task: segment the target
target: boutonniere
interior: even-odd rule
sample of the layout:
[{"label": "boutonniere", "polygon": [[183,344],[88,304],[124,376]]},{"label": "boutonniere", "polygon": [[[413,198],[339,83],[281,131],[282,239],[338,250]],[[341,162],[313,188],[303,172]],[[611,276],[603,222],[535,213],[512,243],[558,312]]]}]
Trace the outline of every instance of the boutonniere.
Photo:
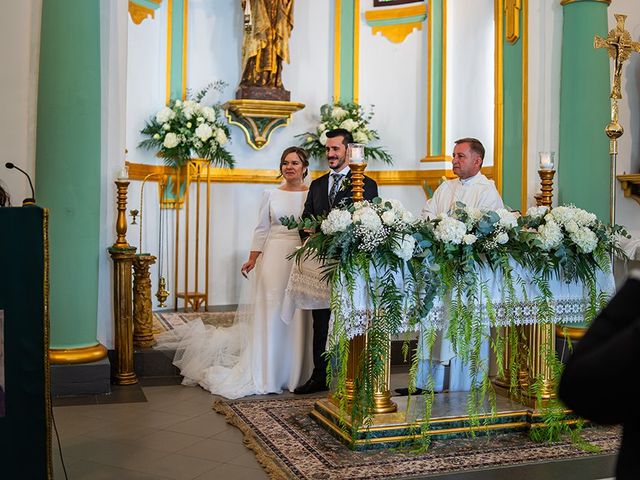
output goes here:
[{"label": "boutonniere", "polygon": [[341,183],[339,191],[340,189],[341,193],[342,191],[346,191],[351,189],[351,177],[347,176],[345,176]]}]

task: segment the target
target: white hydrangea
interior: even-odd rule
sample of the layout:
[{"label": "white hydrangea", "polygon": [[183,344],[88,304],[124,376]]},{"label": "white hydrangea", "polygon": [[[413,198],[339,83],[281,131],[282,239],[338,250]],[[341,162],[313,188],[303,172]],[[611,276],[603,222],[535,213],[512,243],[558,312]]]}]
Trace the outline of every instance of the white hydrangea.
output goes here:
[{"label": "white hydrangea", "polygon": [[581,226],[592,226],[597,220],[597,216],[590,212],[584,211],[586,210],[576,208],[574,217],[577,224]]},{"label": "white hydrangea", "polygon": [[526,215],[532,217],[537,218],[542,217],[546,215],[549,209],[547,206],[534,206],[536,207],[531,207],[527,210]]},{"label": "white hydrangea", "polygon": [[561,243],[563,239],[563,235],[561,227],[554,220],[549,220],[545,224],[538,226],[538,231],[542,245],[541,246],[542,249],[547,251],[558,247]]},{"label": "white hydrangea", "polygon": [[175,133],[169,132],[171,133],[167,133],[164,139],[163,143],[164,147],[168,148],[172,148],[176,147],[179,143],[179,138]]},{"label": "white hydrangea", "polygon": [[435,235],[438,240],[455,244],[461,244],[464,236],[466,233],[466,225],[463,223],[451,217],[445,216],[438,224],[435,229]]},{"label": "white hydrangea", "polygon": [[192,100],[185,100],[182,105],[182,109],[183,113],[186,119],[191,119],[194,115],[198,115],[200,112],[200,105]]},{"label": "white hydrangea", "polygon": [[497,236],[496,234],[495,240],[497,244],[504,244],[508,242],[509,238],[508,234],[505,232],[500,232]]},{"label": "white hydrangea", "polygon": [[586,228],[581,228],[574,232],[570,234],[571,240],[585,253],[591,253],[596,247],[598,243],[598,239],[594,232],[589,229],[590,228],[584,227]]},{"label": "white hydrangea", "polygon": [[347,130],[350,132],[354,131],[358,127],[358,123],[352,119],[346,119],[341,123],[339,127]]},{"label": "white hydrangea", "polygon": [[336,120],[340,120],[346,116],[347,116],[348,112],[342,108],[338,106],[334,106],[332,110],[331,116]]},{"label": "white hydrangea", "polygon": [[331,235],[345,231],[352,222],[351,214],[347,211],[338,209],[335,209],[330,212],[325,220],[321,224],[321,229],[324,234]]},{"label": "white hydrangea", "polygon": [[465,234],[462,239],[463,243],[467,245],[471,245],[475,243],[477,240],[477,239],[476,235],[472,234]]},{"label": "white hydrangea", "polygon": [[175,117],[175,113],[172,109],[168,107],[164,107],[158,112],[157,113],[155,118],[158,123],[162,124],[166,123]]},{"label": "white hydrangea", "polygon": [[358,143],[365,144],[369,142],[369,138],[367,134],[360,129],[359,129],[354,132],[353,133],[353,138],[356,143]]},{"label": "white hydrangea", "polygon": [[205,142],[213,135],[213,131],[210,125],[206,123],[202,123],[197,127],[195,131],[195,135],[203,142]]},{"label": "white hydrangea", "polygon": [[359,209],[354,212],[352,218],[353,222],[357,222],[365,229],[371,232],[376,232],[382,228],[382,222],[379,216],[373,208],[367,206]]},{"label": "white hydrangea", "polygon": [[415,238],[411,235],[404,234],[398,243],[393,245],[393,253],[403,260],[407,261],[411,259],[415,248],[416,242]]},{"label": "white hydrangea", "polygon": [[215,111],[212,107],[206,106],[201,108],[201,114],[207,121],[212,123],[215,121],[216,117]]},{"label": "white hydrangea", "polygon": [[569,220],[564,226],[566,231],[569,233],[574,233],[578,231],[580,227],[578,225],[575,220]]},{"label": "white hydrangea", "polygon": [[225,132],[222,128],[218,128],[215,133],[215,138],[218,144],[220,145],[224,145],[228,140],[227,136]]},{"label": "white hydrangea", "polygon": [[503,208],[496,210],[496,212],[500,218],[499,225],[506,228],[513,228],[517,227],[517,220],[518,216],[515,212],[511,212]]}]

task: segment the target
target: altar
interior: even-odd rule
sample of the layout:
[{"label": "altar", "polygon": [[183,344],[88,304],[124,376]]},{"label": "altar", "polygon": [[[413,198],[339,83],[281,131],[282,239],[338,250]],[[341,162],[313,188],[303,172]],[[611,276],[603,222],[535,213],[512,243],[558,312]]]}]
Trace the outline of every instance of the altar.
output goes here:
[{"label": "altar", "polygon": [[[365,422],[354,420],[345,406],[357,400],[353,391],[358,373],[358,358],[363,355],[369,328],[381,311],[372,312],[380,277],[393,277],[397,291],[405,293],[402,303],[401,321],[395,323],[394,334],[429,331],[447,331],[453,308],[451,295],[434,295],[429,311],[416,322],[416,297],[411,294],[412,282],[406,268],[391,272],[381,272],[372,267],[367,275],[356,276],[355,281],[347,281],[342,275],[332,279],[330,287],[326,280],[327,269],[310,255],[293,267],[286,292],[284,311],[299,308],[304,309],[333,308],[328,350],[335,346],[337,331],[349,338],[349,357],[347,369],[347,402],[336,400],[334,391],[326,398],[316,402],[310,415],[334,436],[352,448],[388,447],[468,435],[482,435],[511,431],[545,428],[545,408],[563,409],[555,397],[554,359],[556,328],[563,329],[579,323],[594,315],[615,291],[612,269],[594,270],[593,280],[586,283],[577,278],[567,279],[561,270],[546,278],[511,259],[507,267],[511,280],[505,283],[505,273],[485,265],[476,269],[475,292],[464,291],[465,298],[475,299],[475,304],[466,306],[481,321],[477,328],[504,342],[500,359],[493,358],[493,362],[504,366],[501,374],[492,371],[490,392],[485,392],[481,401],[469,399],[469,392],[451,392],[403,397],[391,397],[389,385],[389,357],[385,359],[384,383],[375,385],[373,408]],[[562,410],[564,425],[570,425],[580,421],[567,410]],[[419,342],[418,361],[424,361]],[[514,356],[520,356],[517,365],[513,370]],[[471,412],[469,405],[476,402]]]}]

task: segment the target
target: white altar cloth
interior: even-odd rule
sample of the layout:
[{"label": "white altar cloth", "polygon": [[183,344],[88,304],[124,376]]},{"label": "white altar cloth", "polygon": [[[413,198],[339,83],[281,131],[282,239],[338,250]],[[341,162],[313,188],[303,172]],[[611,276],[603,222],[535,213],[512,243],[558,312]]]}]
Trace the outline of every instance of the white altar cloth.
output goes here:
[{"label": "white altar cloth", "polygon": [[[491,326],[528,325],[539,323],[539,314],[536,300],[541,297],[539,289],[533,278],[533,273],[524,269],[512,260],[515,302],[508,302],[503,286],[502,273],[496,273],[486,266],[478,270],[478,305],[485,324]],[[330,290],[327,284],[322,278],[321,268],[317,261],[308,259],[299,267],[293,267],[285,294],[283,318],[291,318],[290,314],[295,308],[306,309],[329,308],[330,298]],[[551,322],[555,324],[577,323],[583,320],[589,297],[587,286],[581,282],[568,282],[554,275],[549,280],[549,286],[552,294],[551,307],[553,311]],[[336,300],[340,303],[347,333],[350,338],[365,333],[371,314],[370,286],[365,285],[364,278],[357,281],[352,298],[345,288],[338,288]],[[421,325],[427,327],[434,326],[438,329],[444,329],[448,325],[446,311],[448,303],[436,296],[432,310],[421,321]],[[598,270],[596,277],[596,290],[610,296],[616,291],[612,271],[604,272]],[[486,311],[487,302],[484,294],[488,294],[495,311],[495,318],[493,322]],[[402,324],[396,333],[417,330],[409,326],[406,313]],[[413,308],[411,295],[405,295],[404,312],[410,312]],[[395,273],[396,284],[400,290],[404,292],[404,278],[400,273]],[[376,276],[372,271],[374,285]]]}]

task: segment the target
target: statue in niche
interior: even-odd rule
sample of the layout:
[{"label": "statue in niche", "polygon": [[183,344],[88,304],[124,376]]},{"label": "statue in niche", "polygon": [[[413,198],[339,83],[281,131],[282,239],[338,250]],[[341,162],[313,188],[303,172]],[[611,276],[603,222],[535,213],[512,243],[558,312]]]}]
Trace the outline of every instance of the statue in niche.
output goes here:
[{"label": "statue in niche", "polygon": [[252,99],[290,101],[290,92],[284,89],[281,78],[283,61],[289,63],[289,39],[293,24],[293,6],[294,0],[241,0],[244,14],[244,35],[242,49],[242,78],[235,98],[242,99]]}]

